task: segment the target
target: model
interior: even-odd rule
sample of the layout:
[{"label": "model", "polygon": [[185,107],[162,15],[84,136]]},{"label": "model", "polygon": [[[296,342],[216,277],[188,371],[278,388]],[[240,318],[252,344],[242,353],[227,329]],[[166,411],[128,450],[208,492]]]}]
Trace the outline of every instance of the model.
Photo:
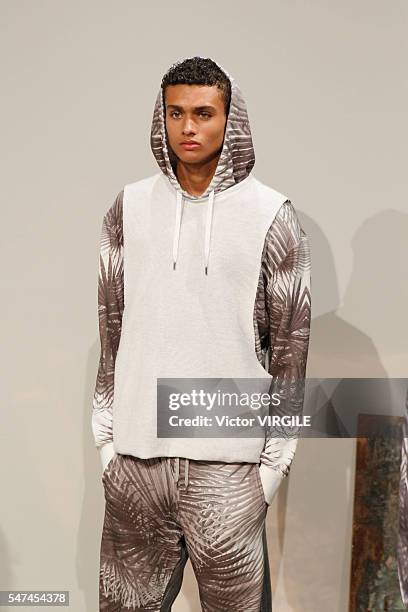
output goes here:
[{"label": "model", "polygon": [[274,388],[291,380],[290,412],[300,414],[303,401],[303,385],[306,369],[311,315],[310,246],[290,199],[262,183],[252,175],[255,158],[246,105],[236,81],[212,58],[194,57],[175,63],[164,75],[155,105],[151,129],[151,147],[160,172],[125,186],[105,214],[102,227],[98,292],[101,351],[92,411],[92,430],[101,455],[106,505],[100,555],[100,611],[136,610],[169,611],[181,586],[184,565],[189,556],[198,584],[203,612],[255,612],[270,610],[264,579],[270,574],[265,559],[264,532],[267,508],[290,469],[299,437],[280,435],[270,428],[264,438],[158,438],[157,433],[157,377],[191,378],[262,377]]}]

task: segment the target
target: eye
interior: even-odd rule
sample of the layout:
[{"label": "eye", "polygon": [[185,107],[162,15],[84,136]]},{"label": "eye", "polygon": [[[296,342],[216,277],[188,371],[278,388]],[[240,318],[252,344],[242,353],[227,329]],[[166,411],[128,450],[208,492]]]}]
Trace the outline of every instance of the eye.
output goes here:
[{"label": "eye", "polygon": [[201,115],[199,116],[202,116],[206,118],[210,118],[211,117],[210,113],[209,113],[205,111],[201,111],[199,114]]},{"label": "eye", "polygon": [[180,115],[179,111],[174,110],[176,111],[171,111],[170,114],[171,117],[174,117],[174,115]]}]

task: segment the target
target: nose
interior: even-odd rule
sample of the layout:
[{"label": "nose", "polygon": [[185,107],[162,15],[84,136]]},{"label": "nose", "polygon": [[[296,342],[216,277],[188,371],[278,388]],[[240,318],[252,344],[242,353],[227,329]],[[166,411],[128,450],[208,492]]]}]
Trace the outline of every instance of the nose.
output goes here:
[{"label": "nose", "polygon": [[193,119],[187,117],[185,120],[183,127],[183,134],[192,134],[196,133],[195,125]]}]

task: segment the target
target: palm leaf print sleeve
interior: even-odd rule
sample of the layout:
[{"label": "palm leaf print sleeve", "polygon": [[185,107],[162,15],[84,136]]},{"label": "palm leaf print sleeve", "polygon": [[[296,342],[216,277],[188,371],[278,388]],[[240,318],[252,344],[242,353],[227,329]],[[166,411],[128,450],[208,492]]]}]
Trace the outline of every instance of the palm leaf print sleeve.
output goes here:
[{"label": "palm leaf print sleeve", "polygon": [[[288,199],[280,208],[266,236],[262,262],[264,318],[267,324],[264,342],[268,349],[269,356],[268,371],[273,377],[269,394],[279,394],[280,404],[272,407],[270,414],[294,416],[302,416],[304,396],[304,388],[309,341],[311,314],[311,258],[309,240],[301,226],[292,203]],[[267,504],[271,503],[284,477],[288,475],[298,442],[298,428],[279,426],[266,429],[265,445],[260,457],[260,474]]]},{"label": "palm leaf print sleeve", "polygon": [[120,340],[124,305],[123,244],[123,189],[116,198],[113,204],[106,213],[103,219],[100,241],[98,288],[98,310],[100,345],[100,356],[93,399],[92,422],[92,429],[96,447],[100,450],[103,467],[114,454],[113,437],[113,420],[114,378],[115,362]]}]

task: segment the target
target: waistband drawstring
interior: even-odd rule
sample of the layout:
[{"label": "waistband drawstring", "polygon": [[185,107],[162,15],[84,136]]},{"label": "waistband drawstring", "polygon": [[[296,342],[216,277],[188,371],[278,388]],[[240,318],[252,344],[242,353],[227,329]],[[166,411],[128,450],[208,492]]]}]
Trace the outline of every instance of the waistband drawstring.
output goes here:
[{"label": "waistband drawstring", "polygon": [[188,486],[188,482],[189,468],[189,460],[187,457],[185,460],[185,488],[189,487]]},{"label": "waistband drawstring", "polygon": [[[176,485],[178,481],[180,473],[180,458],[176,456],[175,461],[175,474],[174,478]],[[184,481],[185,487],[187,490],[188,484],[189,461],[189,458],[185,458],[185,466]]]}]

